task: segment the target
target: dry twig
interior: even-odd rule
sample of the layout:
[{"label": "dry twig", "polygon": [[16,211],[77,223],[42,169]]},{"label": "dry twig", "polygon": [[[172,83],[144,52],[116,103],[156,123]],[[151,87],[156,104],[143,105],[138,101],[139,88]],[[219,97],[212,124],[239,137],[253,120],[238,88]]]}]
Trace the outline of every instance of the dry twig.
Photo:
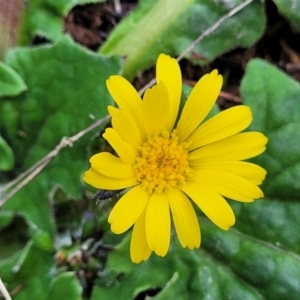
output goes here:
[{"label": "dry twig", "polygon": [[74,142],[78,140],[84,135],[96,128],[105,122],[109,120],[110,116],[108,115],[103,118],[98,120],[90,126],[71,137],[63,137],[60,143],[49,153],[39,161],[30,168],[20,175],[15,179],[2,187],[0,191],[0,195],[15,185],[14,189],[7,194],[0,202],[0,207],[10,198],[25,185],[30,181],[44,169],[47,165],[63,148],[72,146]]},{"label": "dry twig", "polygon": [[4,298],[6,300],[12,300],[9,293],[8,292],[4,284],[1,279],[0,277],[0,292]]},{"label": "dry twig", "polygon": [[[203,40],[206,36],[210,34],[220,26],[223,22],[231,17],[241,10],[246,6],[250,4],[254,0],[246,0],[246,1],[236,7],[222,17],[211,26],[208,28],[189,46],[176,58],[178,62],[182,60],[186,55],[194,49],[197,44]],[[155,79],[153,79],[143,87],[139,92],[141,96],[147,89],[155,84]]]}]

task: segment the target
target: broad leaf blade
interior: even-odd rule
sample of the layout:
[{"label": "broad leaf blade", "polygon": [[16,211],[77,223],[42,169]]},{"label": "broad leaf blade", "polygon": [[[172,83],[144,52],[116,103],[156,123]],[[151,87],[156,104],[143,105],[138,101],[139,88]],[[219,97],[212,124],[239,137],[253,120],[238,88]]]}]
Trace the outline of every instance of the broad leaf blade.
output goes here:
[{"label": "broad leaf blade", "polygon": [[14,164],[14,157],[13,153],[11,149],[4,139],[0,136],[0,170],[7,171],[12,169]]},{"label": "broad leaf blade", "polygon": [[7,285],[8,292],[14,291],[13,300],[23,300],[32,299],[47,300],[47,297],[53,275],[54,262],[53,257],[39,248],[33,243],[30,241],[22,252],[13,254],[9,259],[0,261],[0,276]]},{"label": "broad leaf blade", "polygon": [[250,105],[253,111],[254,119],[251,129],[263,131],[269,138],[266,152],[256,160],[268,171],[267,179],[264,183],[264,193],[269,197],[280,198],[285,201],[295,199],[299,199],[300,191],[300,153],[299,149],[300,133],[299,129],[300,125],[300,85],[273,66],[261,60],[252,60],[248,66],[242,83],[241,90],[244,101],[246,105]]},{"label": "broad leaf blade", "polygon": [[81,300],[82,287],[81,286],[78,279],[77,279],[75,274],[72,272],[65,272],[59,275],[53,280],[51,288],[47,299],[51,300],[55,299],[60,300],[66,299],[71,300]]},{"label": "broad leaf blade", "polygon": [[34,36],[39,36],[44,37],[52,41],[57,41],[64,36],[63,19],[67,14],[70,9],[76,5],[99,2],[99,0],[30,0],[27,5],[24,11],[24,18],[23,23],[21,28],[20,39],[22,44],[29,45]]},{"label": "broad leaf blade", "polygon": [[[71,136],[88,127],[98,118],[104,117],[107,113],[106,107],[112,100],[106,89],[105,81],[110,75],[119,73],[119,60],[115,58],[105,58],[86,50],[72,42],[70,38],[65,38],[53,46],[45,46],[34,49],[19,49],[9,53],[7,61],[26,81],[29,91],[20,101],[15,101],[14,110],[23,112],[19,117],[18,130],[10,131],[10,119],[8,115],[2,121],[11,139],[11,144],[17,157],[25,157],[23,169],[30,167],[54,148],[64,136]],[[84,171],[88,166],[87,146],[93,132],[83,137],[70,148],[62,150],[42,173],[25,187],[13,198],[9,200],[5,206],[6,210],[19,211],[21,208],[23,214],[40,228],[53,234],[53,226],[49,201],[49,194],[54,187],[61,186],[64,191],[74,199],[78,199],[82,197],[81,177]],[[23,132],[26,138],[21,140],[18,136],[18,132]],[[36,67],[32,73],[32,66]]]},{"label": "broad leaf blade", "polygon": [[233,299],[237,300],[242,299],[260,300],[261,296],[257,291],[240,279],[227,267],[219,263],[213,258],[202,250],[191,251],[187,249],[183,249],[175,239],[173,239],[171,248],[166,257],[161,258],[154,255],[147,261],[139,265],[131,263],[128,256],[129,239],[125,239],[110,256],[108,263],[109,277],[100,279],[100,283],[95,287],[92,300],[114,298],[121,294],[123,299],[133,299],[142,293],[149,295],[147,299],[155,299],[159,300],[176,299]]},{"label": "broad leaf blade", "polygon": [[275,4],[276,4],[279,11],[287,20],[291,22],[291,24],[295,26],[299,32],[300,30],[300,3],[299,1],[287,0],[273,0]]},{"label": "broad leaf blade", "polygon": [[15,96],[21,93],[27,89],[26,85],[22,79],[12,68],[0,61],[0,98],[2,97],[6,97]]},{"label": "broad leaf blade", "polygon": [[[145,0],[140,2],[138,8],[120,23],[115,29],[99,51],[103,53],[111,55],[120,55],[126,57],[123,75],[131,79],[140,71],[153,64],[160,52],[170,53],[175,56],[180,54],[205,30],[220,18],[242,2],[238,0],[227,2],[217,3],[210,0],[187,0],[175,2],[171,0],[153,1]],[[254,1],[240,12],[236,15],[230,18],[201,42],[193,51],[191,58],[199,59],[203,62],[211,61],[219,55],[235,47],[244,47],[252,45],[262,34],[265,24],[265,17],[263,7],[261,1]]]}]

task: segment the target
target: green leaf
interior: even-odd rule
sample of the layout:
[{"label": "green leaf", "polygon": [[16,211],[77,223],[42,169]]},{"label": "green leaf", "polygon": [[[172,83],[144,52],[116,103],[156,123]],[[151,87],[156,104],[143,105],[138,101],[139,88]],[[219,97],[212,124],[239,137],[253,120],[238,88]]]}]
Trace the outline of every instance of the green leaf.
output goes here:
[{"label": "green leaf", "polygon": [[296,141],[300,140],[300,117],[298,113],[300,109],[300,85],[277,68],[262,60],[254,59],[247,65],[245,77],[242,82],[241,91],[245,104],[250,105],[253,111],[254,119],[251,129],[263,131],[269,139],[266,152],[255,160],[268,171],[267,177],[262,187],[265,194],[265,199],[257,201],[250,205],[235,205],[239,218],[236,226],[244,232],[280,247],[300,254],[300,222],[299,218],[300,208],[300,154],[298,145]]},{"label": "green leaf", "polygon": [[[55,148],[63,137],[74,135],[94,123],[96,119],[104,117],[107,113],[107,105],[113,102],[106,89],[105,80],[112,74],[118,74],[120,66],[118,58],[106,58],[88,51],[77,45],[69,38],[65,38],[53,46],[45,46],[33,49],[18,49],[9,53],[7,57],[8,64],[16,70],[25,79],[29,92],[17,101],[14,101],[14,110],[23,112],[19,117],[18,128],[10,132],[10,125],[11,119],[5,116],[0,121],[10,137],[12,145],[20,164],[24,158],[23,170],[28,168]],[[21,209],[23,214],[43,231],[47,232],[53,237],[54,227],[51,208],[49,202],[49,194],[55,187],[60,186],[68,196],[79,200],[82,196],[81,176],[88,167],[87,147],[95,130],[82,138],[71,147],[62,150],[40,175],[28,184],[3,206],[5,210],[19,211]],[[18,135],[19,131],[23,133],[22,140]]]},{"label": "green leaf", "polygon": [[298,31],[300,31],[300,3],[299,1],[287,0],[273,0],[275,4],[276,4],[279,11],[287,20],[288,21],[297,28]]},{"label": "green leaf", "polygon": [[6,142],[0,135],[0,170],[7,171],[12,169],[14,165],[14,155],[12,150]]},{"label": "green leaf", "polygon": [[[163,52],[172,54],[174,56],[181,54],[199,35],[216,21],[242,2],[238,0],[227,2],[216,2],[208,0],[187,0],[174,2],[173,0],[152,1],[148,0],[143,0],[139,4],[138,8],[120,23],[108,38],[99,51],[104,54],[126,56],[123,75],[131,80],[137,73],[154,63],[159,53]],[[260,1],[254,1],[240,12],[226,21],[216,30],[208,36],[193,50],[193,54],[188,55],[192,58],[202,57],[201,62],[208,62],[229,50],[236,47],[246,47],[251,45],[262,35],[265,25],[265,18],[263,6]]]},{"label": "green leaf", "polygon": [[300,191],[300,154],[298,141],[300,140],[300,117],[299,113],[300,109],[300,85],[295,81],[287,76],[277,68],[262,60],[254,59],[247,67],[245,76],[242,82],[241,90],[244,101],[244,103],[250,105],[253,111],[254,120],[250,129],[263,131],[269,139],[266,152],[256,160],[258,162],[267,169],[268,173],[263,189],[267,196],[288,201],[299,199]]},{"label": "green leaf", "polygon": [[80,5],[90,3],[97,3],[102,1],[96,0],[31,0],[25,12],[24,18],[23,25],[21,29],[21,44],[28,45],[34,36],[37,35],[48,38],[49,40],[56,41],[60,40],[64,35],[63,24],[63,20],[69,11],[76,5]]},{"label": "green leaf", "polygon": [[110,276],[103,277],[95,288],[93,295],[92,300],[101,299],[133,299],[142,293],[154,296],[146,299],[166,300],[171,299],[250,299],[256,300],[261,299],[260,295],[252,287],[247,285],[243,280],[239,280],[226,266],[218,263],[209,255],[201,250],[191,251],[183,248],[174,240],[171,248],[166,257],[162,258],[152,255],[149,260],[139,265],[131,264],[128,253],[129,240],[127,237],[110,255],[107,268],[110,272]]},{"label": "green leaf", "polygon": [[15,291],[16,295],[12,298],[15,300],[25,300],[32,299],[47,300],[53,299],[62,300],[66,299],[77,300],[83,299],[81,297],[82,288],[75,274],[71,272],[62,273],[57,276],[54,267],[54,263],[53,254],[45,252],[38,246],[34,242],[30,241],[22,251],[14,254],[8,259],[0,261],[0,276],[7,287],[8,291]]},{"label": "green leaf", "polygon": [[0,98],[2,97],[6,97],[15,96],[21,93],[27,89],[27,88],[24,82],[17,72],[16,72],[9,66],[0,61]]},{"label": "green leaf", "polygon": [[43,251],[33,243],[29,242],[25,248],[21,253],[17,253],[13,255],[8,259],[0,261],[0,276],[5,284],[6,282],[8,291],[16,290],[16,295],[12,298],[15,300],[25,300],[32,299],[47,300],[50,283],[53,276],[53,271],[54,263],[52,255]]},{"label": "green leaf", "polygon": [[36,245],[45,251],[52,252],[54,251],[54,247],[53,242],[49,233],[41,230],[33,223],[31,222],[29,222],[30,229],[29,231],[33,241],[34,241]]},{"label": "green leaf", "polygon": [[9,257],[14,253],[19,251],[24,248],[29,238],[27,232],[28,228],[27,224],[24,219],[20,216],[12,212],[6,211],[0,211],[0,246],[1,244],[0,253],[0,260],[5,259]]},{"label": "green leaf", "polygon": [[55,299],[60,300],[66,299],[71,300],[81,300],[82,298],[81,299],[82,288],[76,276],[73,272],[66,272],[61,274],[54,279],[47,299],[51,300]]},{"label": "green leaf", "polygon": [[10,211],[11,212],[7,211],[1,211],[0,214],[0,229],[1,229],[9,225],[12,221],[14,217],[14,213]]},{"label": "green leaf", "polygon": [[300,257],[294,253],[290,253],[264,241],[256,238],[256,232],[253,231],[251,236],[243,234],[233,229],[227,232],[222,231],[210,223],[203,221],[202,226],[206,235],[203,241],[203,247],[209,252],[213,252],[214,257],[221,263],[226,263],[236,275],[248,285],[255,288],[267,299],[280,299],[285,298],[298,300],[300,289]]}]

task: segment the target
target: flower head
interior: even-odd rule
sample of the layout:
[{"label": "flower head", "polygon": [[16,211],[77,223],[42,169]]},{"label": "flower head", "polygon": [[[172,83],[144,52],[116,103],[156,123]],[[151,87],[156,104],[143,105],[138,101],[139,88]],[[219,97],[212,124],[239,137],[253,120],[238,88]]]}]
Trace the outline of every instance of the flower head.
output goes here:
[{"label": "flower head", "polygon": [[200,232],[199,223],[192,202],[196,204],[212,222],[226,231],[235,223],[234,213],[224,197],[243,202],[250,202],[264,196],[259,187],[267,172],[256,164],[242,161],[262,153],[265,149],[267,138],[259,132],[240,132],[249,126],[252,121],[252,115],[249,107],[242,105],[228,109],[203,122],[209,112],[212,108],[220,92],[222,84],[222,76],[215,70],[200,79],[191,92],[180,115],[178,117],[182,88],[182,81],[180,69],[176,60],[162,53],[158,58],[156,69],[156,85],[146,91],[142,100],[132,85],[121,76],[111,76],[107,81],[107,88],[119,108],[110,106],[108,110],[112,118],[112,128],[107,128],[103,136],[115,150],[118,156],[103,152],[92,156],[90,160],[91,168],[84,174],[84,180],[96,188],[115,190],[128,188],[128,190],[115,205],[109,216],[112,233],[121,234],[133,226],[130,250],[132,261],[136,263],[147,260],[153,251],[160,256],[165,256],[169,248],[171,231],[171,215],[181,246],[193,249],[200,246]]}]

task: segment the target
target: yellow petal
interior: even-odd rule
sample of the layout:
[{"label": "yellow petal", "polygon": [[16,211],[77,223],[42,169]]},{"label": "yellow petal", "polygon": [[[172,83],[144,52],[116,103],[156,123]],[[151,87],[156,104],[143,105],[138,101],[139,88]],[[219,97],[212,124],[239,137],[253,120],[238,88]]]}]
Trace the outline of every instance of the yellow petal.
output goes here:
[{"label": "yellow petal", "polygon": [[168,94],[164,84],[161,80],[159,83],[146,91],[144,95],[142,109],[142,113],[143,117],[144,125],[146,132],[149,136],[153,136],[158,133],[159,133],[166,128],[166,124],[169,116],[170,110],[170,106]]},{"label": "yellow petal", "polygon": [[182,112],[180,119],[177,126],[177,133],[180,138],[180,141],[183,141],[194,131],[207,115],[212,108],[220,92],[223,80],[221,75],[218,75],[218,71],[214,70],[209,74],[204,75],[196,84],[187,100]]},{"label": "yellow petal", "polygon": [[109,216],[108,221],[111,225],[111,229],[113,233],[119,234],[124,232],[128,230],[136,221],[139,218],[146,206],[148,201],[149,195],[148,193],[144,191],[140,185],[138,185],[127,192],[116,204],[113,208]]},{"label": "yellow petal", "polygon": [[122,110],[126,111],[133,117],[141,131],[144,132],[141,111],[142,104],[142,100],[138,93],[132,85],[123,77],[118,75],[114,75],[109,77],[109,78],[106,82],[107,87],[110,94],[117,104]]},{"label": "yellow petal", "polygon": [[198,162],[223,161],[238,160],[242,160],[250,158],[258,155],[265,151],[266,147],[265,146],[268,140],[266,136],[259,132],[244,132],[224,139],[205,146],[190,153],[190,160],[194,159]]},{"label": "yellow petal", "polygon": [[211,143],[228,137],[236,134],[240,132],[249,126],[252,121],[252,114],[250,108],[244,105],[240,105],[226,110],[216,115],[204,123],[191,134],[187,140],[187,141],[192,143],[187,150],[192,150]]},{"label": "yellow petal", "polygon": [[142,261],[146,261],[150,256],[152,252],[148,245],[146,238],[145,225],[145,216],[146,208],[135,223],[133,228],[130,247],[130,254],[132,262],[136,263],[140,263]]},{"label": "yellow petal", "polygon": [[193,172],[193,176],[191,180],[200,183],[205,186],[209,187],[218,193],[226,197],[237,201],[246,202],[251,202],[255,199],[262,198],[264,195],[260,188],[255,185],[249,181],[241,177],[231,173],[222,171],[206,170],[198,170]]},{"label": "yellow petal", "polygon": [[187,247],[191,250],[200,246],[201,239],[200,230],[198,219],[191,203],[187,197],[178,189],[172,189],[166,191],[176,231],[180,242],[183,248]]},{"label": "yellow petal", "polygon": [[140,146],[142,142],[142,138],[146,138],[144,137],[146,136],[142,137],[142,133],[139,129],[137,125],[132,117],[128,112],[124,111],[123,111],[112,106],[108,106],[108,109],[109,113],[112,117],[112,124],[113,128],[120,136],[123,140],[136,147]]},{"label": "yellow petal", "polygon": [[219,227],[224,230],[228,230],[235,222],[235,217],[233,212],[231,208],[224,198],[212,189],[206,186],[205,183],[201,184],[193,182],[187,182],[186,184],[180,187],[197,205],[211,221]]},{"label": "yellow petal", "polygon": [[110,144],[124,163],[132,165],[135,164],[136,158],[138,155],[138,150],[134,147],[122,139],[118,133],[113,129],[111,128],[107,128],[104,133],[103,136]]},{"label": "yellow petal", "polygon": [[261,167],[255,164],[247,162],[239,161],[221,161],[198,163],[198,164],[191,160],[190,167],[195,170],[215,170],[228,172],[242,177],[256,185],[261,184],[264,179],[266,175],[266,170]]},{"label": "yellow petal", "polygon": [[154,251],[157,255],[161,256],[165,256],[169,248],[170,240],[170,233],[171,229],[170,224],[170,216],[168,200],[165,193],[159,194],[155,193],[150,197],[146,212],[146,235],[148,244],[150,249]]},{"label": "yellow petal", "polygon": [[178,62],[173,58],[169,56],[164,54],[160,54],[157,61],[156,68],[156,80],[158,84],[161,80],[164,83],[168,92],[170,103],[170,113],[169,118],[167,122],[167,130],[172,131],[174,124],[176,120],[179,108],[181,98],[182,88],[182,78],[180,68]]},{"label": "yellow petal", "polygon": [[104,152],[102,152],[95,155],[94,155],[90,158],[90,162],[93,169],[106,176],[116,178],[132,178],[136,175],[135,174],[131,165],[126,164],[119,158],[115,156],[110,153]]},{"label": "yellow petal", "polygon": [[95,188],[113,190],[123,189],[129,187],[136,185],[138,183],[135,178],[126,178],[122,179],[118,178],[114,178],[106,176],[98,172],[95,169],[91,168],[89,170],[84,173],[83,180],[87,183],[95,187]]}]

